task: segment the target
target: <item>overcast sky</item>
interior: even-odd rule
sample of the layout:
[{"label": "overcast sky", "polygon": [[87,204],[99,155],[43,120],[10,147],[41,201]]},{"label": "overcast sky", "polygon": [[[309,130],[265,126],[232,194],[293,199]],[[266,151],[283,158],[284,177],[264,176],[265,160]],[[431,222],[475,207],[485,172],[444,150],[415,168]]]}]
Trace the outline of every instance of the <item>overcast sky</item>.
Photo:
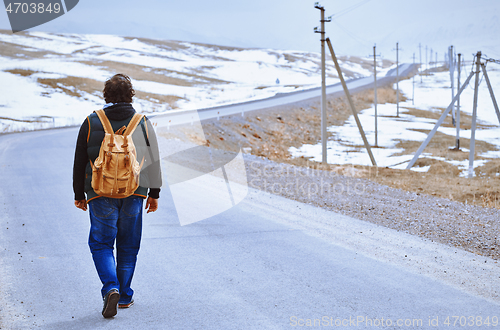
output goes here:
[{"label": "overcast sky", "polygon": [[[132,1],[128,0],[80,0],[79,4],[67,14],[53,21],[32,29],[38,31],[76,33],[92,33],[180,40],[235,46],[313,51],[320,52],[319,34],[313,33],[313,28],[319,24],[320,11],[314,8],[315,0],[254,0],[250,1],[206,0],[161,1],[157,0]],[[337,54],[369,56],[376,42],[378,51],[384,58],[395,59],[396,41],[401,47],[400,59],[409,62],[415,51],[418,60],[418,43],[422,44],[422,56],[425,60],[425,46],[434,51],[439,51],[439,60],[443,59],[444,53],[449,45],[455,45],[456,49],[471,59],[473,53],[479,50],[491,57],[500,58],[500,0],[326,0],[319,2],[325,7],[327,16],[333,14],[333,20],[325,26]],[[0,16],[0,29],[10,29],[7,15],[4,11]]]}]

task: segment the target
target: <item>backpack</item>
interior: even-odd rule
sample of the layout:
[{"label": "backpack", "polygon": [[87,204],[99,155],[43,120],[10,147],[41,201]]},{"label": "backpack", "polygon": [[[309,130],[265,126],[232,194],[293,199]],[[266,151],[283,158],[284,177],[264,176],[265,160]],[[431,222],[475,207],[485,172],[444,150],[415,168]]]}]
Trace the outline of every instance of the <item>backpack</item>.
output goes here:
[{"label": "backpack", "polygon": [[99,154],[94,163],[90,162],[92,169],[92,187],[99,196],[115,198],[125,198],[132,195],[139,186],[139,175],[144,162],[144,158],[139,165],[137,158],[136,149],[131,136],[144,116],[136,113],[131,120],[127,127],[123,127],[114,133],[111,124],[105,114],[104,110],[97,110],[96,113],[104,128],[105,136],[101,144]]}]

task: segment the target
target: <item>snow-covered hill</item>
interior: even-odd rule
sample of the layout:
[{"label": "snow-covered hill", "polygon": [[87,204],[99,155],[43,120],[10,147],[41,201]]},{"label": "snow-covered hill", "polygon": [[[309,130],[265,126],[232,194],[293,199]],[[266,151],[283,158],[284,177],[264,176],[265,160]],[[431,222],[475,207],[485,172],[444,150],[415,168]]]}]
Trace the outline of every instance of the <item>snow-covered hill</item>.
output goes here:
[{"label": "snow-covered hill", "polygon": [[[320,86],[320,54],[307,52],[234,48],[174,41],[129,38],[109,35],[54,34],[35,32],[13,34],[7,31],[0,31],[0,88],[2,92],[0,99],[0,132],[79,124],[91,110],[98,109],[103,105],[102,95],[103,82],[115,73],[125,73],[132,77],[136,92],[135,107],[140,111],[146,113],[167,111],[171,109],[196,109],[269,97],[277,94]],[[355,57],[341,58],[341,65],[347,78],[371,75],[372,60]],[[328,63],[328,84],[339,82],[332,62]],[[388,61],[380,61],[379,65],[386,68],[392,64]]]}]

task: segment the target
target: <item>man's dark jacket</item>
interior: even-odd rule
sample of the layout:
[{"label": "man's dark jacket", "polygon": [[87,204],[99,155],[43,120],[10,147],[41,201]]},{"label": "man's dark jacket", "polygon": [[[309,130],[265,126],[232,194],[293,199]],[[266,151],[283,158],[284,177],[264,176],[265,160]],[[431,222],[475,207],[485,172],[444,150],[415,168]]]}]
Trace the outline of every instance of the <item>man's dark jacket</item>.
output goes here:
[{"label": "man's dark jacket", "polygon": [[[98,156],[101,144],[105,134],[104,129],[96,113],[92,113],[84,122],[81,126],[77,140],[74,163],[73,176],[73,187],[75,195],[75,200],[91,200],[99,197],[94,191],[91,186],[92,172],[90,161],[94,162]],[[146,198],[149,188],[149,196],[156,199],[159,198],[160,187],[162,182],[157,139],[153,128],[150,122],[144,117],[136,129],[132,136],[137,153],[137,158],[140,163],[144,157],[144,164],[141,171],[139,182],[140,186],[133,194],[139,196]],[[115,132],[123,126],[127,126],[133,116],[136,112],[130,103],[119,103],[105,108],[105,113],[109,120]],[[85,199],[85,192],[87,196]]]}]

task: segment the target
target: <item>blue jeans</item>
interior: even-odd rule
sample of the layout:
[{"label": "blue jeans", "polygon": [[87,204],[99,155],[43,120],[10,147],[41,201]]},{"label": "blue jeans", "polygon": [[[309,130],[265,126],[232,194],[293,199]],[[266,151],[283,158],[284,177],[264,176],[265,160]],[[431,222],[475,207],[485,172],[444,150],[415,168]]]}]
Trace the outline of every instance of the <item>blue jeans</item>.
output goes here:
[{"label": "blue jeans", "polygon": [[[101,292],[103,297],[112,289],[118,289],[120,294],[119,304],[129,303],[132,299],[133,291],[130,287],[135,268],[138,253],[140,246],[142,227],[142,214],[143,198],[136,196],[132,196],[122,199],[99,197],[89,202],[89,209],[91,224],[90,233],[88,242],[99,277],[103,285]],[[116,263],[113,253],[116,238]]]}]

